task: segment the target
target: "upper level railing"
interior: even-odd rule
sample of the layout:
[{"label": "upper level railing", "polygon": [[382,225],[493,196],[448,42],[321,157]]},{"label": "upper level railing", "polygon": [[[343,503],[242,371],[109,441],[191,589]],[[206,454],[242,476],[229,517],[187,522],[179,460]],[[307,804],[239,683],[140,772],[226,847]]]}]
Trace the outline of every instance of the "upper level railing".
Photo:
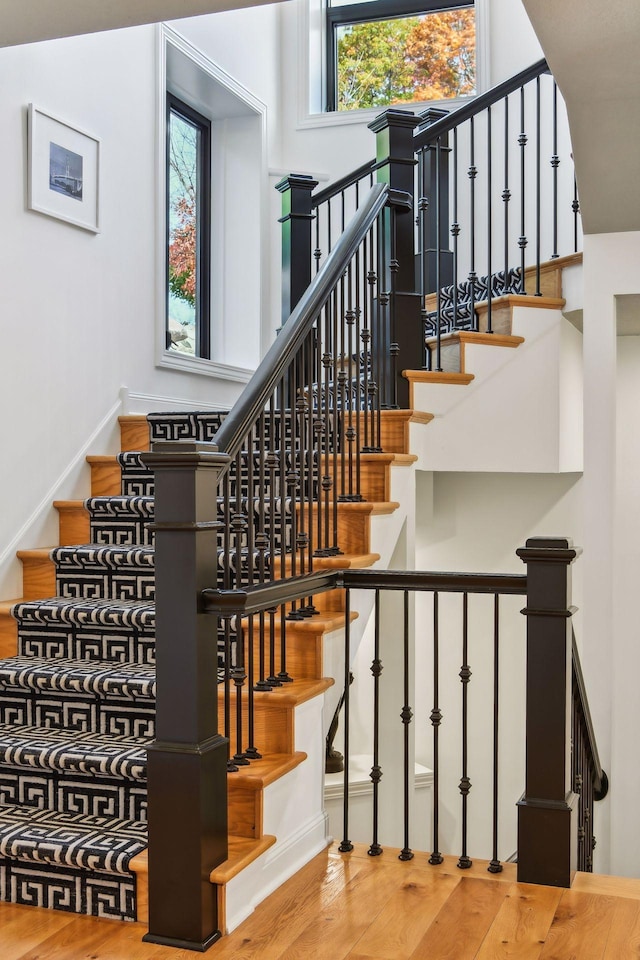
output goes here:
[{"label": "upper level railing", "polygon": [[[296,229],[286,235],[283,263],[292,260],[285,250],[297,251],[296,275],[308,279],[327,256],[349,217],[358,207],[365,187],[375,178],[414,195],[414,230],[405,221],[396,243],[403,266],[397,288],[404,295],[398,315],[400,369],[426,367],[441,370],[441,337],[458,329],[503,333],[504,318],[495,312],[505,296],[558,296],[556,277],[545,268],[546,262],[577,254],[581,247],[581,223],[565,107],[545,60],[541,60],[449,113],[432,107],[417,115],[405,110],[389,109],[370,125],[378,139],[376,157],[321,191],[314,194],[315,181],[291,178],[279,185],[286,199],[284,211],[292,207],[291,196],[296,196],[299,205]],[[423,318],[420,338],[416,336],[415,306],[409,295],[414,294]],[[401,382],[397,394],[405,405],[408,392]]]}]

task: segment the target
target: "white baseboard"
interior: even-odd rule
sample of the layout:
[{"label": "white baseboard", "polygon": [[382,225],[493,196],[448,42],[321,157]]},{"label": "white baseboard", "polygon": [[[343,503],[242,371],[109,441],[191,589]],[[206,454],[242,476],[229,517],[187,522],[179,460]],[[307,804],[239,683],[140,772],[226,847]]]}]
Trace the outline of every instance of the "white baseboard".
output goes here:
[{"label": "white baseboard", "polygon": [[226,932],[229,933],[247,919],[259,904],[314,857],[328,846],[326,815],[322,811],[312,817],[297,831],[285,840],[277,843],[233,879],[226,886]]}]

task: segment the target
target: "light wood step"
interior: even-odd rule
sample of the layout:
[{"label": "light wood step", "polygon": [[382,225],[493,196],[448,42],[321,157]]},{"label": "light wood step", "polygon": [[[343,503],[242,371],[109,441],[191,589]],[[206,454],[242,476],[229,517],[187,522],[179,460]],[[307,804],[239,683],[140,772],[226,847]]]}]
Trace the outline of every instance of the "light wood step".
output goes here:
[{"label": "light wood step", "polygon": [[17,598],[8,600],[0,601],[0,658],[12,657],[17,655],[18,637],[17,622],[11,615],[10,611],[14,604],[20,602],[23,598]]},{"label": "light wood step", "polygon": [[53,505],[59,515],[59,546],[90,543],[90,516],[84,505],[84,501],[54,501]]},{"label": "light wood step", "polygon": [[296,768],[307,758],[306,753],[299,751],[291,754],[268,755],[259,760],[251,761],[249,766],[239,768],[237,772],[229,773],[227,778],[228,792],[229,833],[252,839],[260,839],[263,834],[264,792],[265,788]]},{"label": "light wood step", "polygon": [[51,547],[38,549],[17,551],[17,557],[22,562],[23,570],[23,600],[41,599],[54,596],[56,588],[56,571],[54,562],[50,558]]},{"label": "light wood step", "polygon": [[120,427],[121,445],[122,452],[131,451],[146,451],[150,449],[149,434],[149,427],[145,415],[125,415],[118,418]]},{"label": "light wood step", "polygon": [[[471,373],[467,370],[466,361],[466,345],[475,345],[509,348],[516,348],[525,341],[523,337],[507,335],[483,333],[470,331],[457,331],[442,336],[440,343],[440,363],[443,373]],[[437,343],[434,338],[427,342],[427,349],[431,356],[431,367],[434,373],[437,361]],[[443,382],[433,380],[429,382]]]},{"label": "light wood step", "polygon": [[108,456],[97,456],[91,455],[86,458],[91,470],[91,496],[116,496],[121,494],[121,469],[116,457]]},{"label": "light wood step", "polygon": [[[344,612],[327,612],[313,615],[305,620],[286,620],[286,665],[288,674],[295,679],[306,680],[323,678],[323,655],[325,635],[344,628],[346,620]],[[281,653],[280,632],[281,618],[279,612],[273,619],[275,643],[273,671],[277,675],[281,668]],[[254,683],[259,679],[260,669],[259,635],[260,623],[259,615],[254,615],[254,649],[253,653],[254,673]],[[269,656],[269,633],[271,626],[270,616],[264,616],[265,641],[265,676],[271,676],[271,666]],[[245,651],[245,663],[248,663],[248,629],[246,621],[244,627]],[[352,610],[350,618],[353,623],[358,617],[358,613]]]}]

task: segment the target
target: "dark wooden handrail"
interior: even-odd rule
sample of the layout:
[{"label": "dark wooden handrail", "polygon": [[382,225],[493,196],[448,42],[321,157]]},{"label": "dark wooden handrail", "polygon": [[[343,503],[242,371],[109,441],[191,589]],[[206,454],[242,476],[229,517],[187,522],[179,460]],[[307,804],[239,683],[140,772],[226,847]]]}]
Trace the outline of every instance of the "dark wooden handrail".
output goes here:
[{"label": "dark wooden handrail", "polygon": [[602,767],[600,759],[583,675],[575,635],[572,630],[572,681],[574,696],[582,716],[585,736],[587,740],[588,750],[593,768],[593,781],[595,800],[603,800],[608,792],[608,778]]},{"label": "dark wooden handrail", "polygon": [[320,270],[280,331],[279,335],[265,355],[241,396],[216,434],[215,442],[219,450],[233,457],[239,452],[248,432],[255,422],[311,329],[319,312],[335,287],[368,231],[387,202],[389,190],[387,184],[374,184],[370,193],[354,216]]},{"label": "dark wooden handrail", "polygon": [[342,570],[320,571],[299,577],[259,584],[244,589],[234,590],[207,589],[202,592],[201,603],[203,612],[223,616],[248,615],[311,595],[338,588],[460,593],[526,595],[527,577],[523,575],[387,570],[383,569],[347,569]]},{"label": "dark wooden handrail", "polygon": [[375,157],[312,196],[311,201],[312,208],[316,208],[339,194],[374,172],[377,168],[377,162]]},{"label": "dark wooden handrail", "polygon": [[414,142],[416,152],[435,141],[472,117],[477,115],[537,77],[549,71],[547,61],[543,58],[509,78],[476,97],[416,134]]}]

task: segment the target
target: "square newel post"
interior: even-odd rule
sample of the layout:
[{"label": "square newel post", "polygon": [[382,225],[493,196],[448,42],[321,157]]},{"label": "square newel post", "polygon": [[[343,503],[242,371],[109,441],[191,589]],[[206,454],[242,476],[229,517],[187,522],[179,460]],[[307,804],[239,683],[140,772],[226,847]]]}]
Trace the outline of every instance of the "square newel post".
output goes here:
[{"label": "square newel post", "polygon": [[309,176],[291,174],[276,184],[276,189],[282,194],[282,215],[279,220],[282,226],[282,324],[284,324],[312,280],[312,255],[313,249],[312,228],[315,217],[312,207],[312,192],[319,183]]},{"label": "square newel post", "polygon": [[[419,230],[420,249],[418,253],[423,271],[423,293],[428,294],[453,282],[453,251],[449,249],[450,242],[449,191],[449,136],[447,132],[439,138],[438,143],[433,143],[421,150],[419,186],[419,203],[426,205],[424,229]],[[431,107],[421,113],[418,129],[419,134],[449,114],[447,110]]]},{"label": "square newel post", "polygon": [[422,327],[421,305],[416,274],[414,191],[415,165],[413,133],[419,119],[409,111],[388,109],[368,125],[376,135],[377,181],[389,184],[392,197],[405,195],[408,204],[385,210],[385,254],[386,276],[380,279],[382,292],[393,298],[389,350],[389,377],[394,385],[390,397],[382,398],[382,406],[409,407],[409,385],[401,371],[423,367],[425,348]]},{"label": "square newel post", "polygon": [[566,538],[532,538],[516,553],[527,565],[527,605],[523,612],[527,618],[526,737],[525,792],[518,804],[518,881],[570,887],[577,860],[576,796],[573,792],[571,780],[571,619],[574,609],[571,605],[571,564],[579,553]]},{"label": "square newel post", "polygon": [[143,455],[145,464],[155,472],[156,677],[156,738],[148,750],[149,908],[149,931],[144,940],[203,952],[220,937],[215,888],[209,881],[209,872],[227,858],[227,740],[217,732],[217,652],[216,619],[201,612],[200,591],[215,584],[217,565],[217,480],[228,459],[211,443],[169,442],[154,444],[152,453]]}]

